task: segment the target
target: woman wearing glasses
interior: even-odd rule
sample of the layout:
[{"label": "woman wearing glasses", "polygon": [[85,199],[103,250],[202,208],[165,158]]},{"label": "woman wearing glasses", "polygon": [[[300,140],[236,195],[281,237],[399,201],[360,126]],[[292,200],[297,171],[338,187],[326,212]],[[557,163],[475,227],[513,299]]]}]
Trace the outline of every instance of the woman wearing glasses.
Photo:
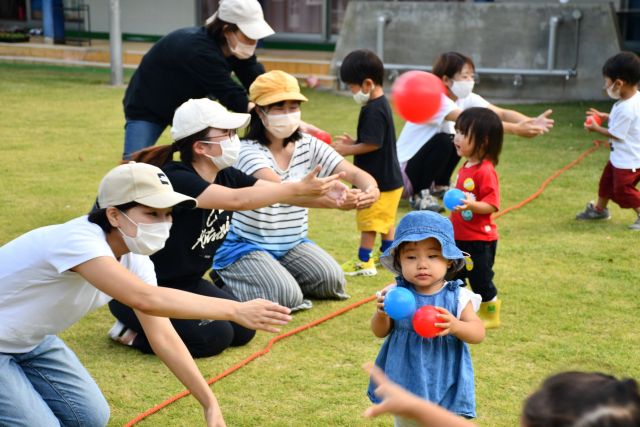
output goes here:
[{"label": "woman wearing glasses", "polygon": [[[236,159],[241,145],[235,131],[249,123],[250,114],[230,112],[218,103],[208,99],[191,99],[180,106],[175,112],[171,132],[174,144],[147,148],[133,154],[133,160],[159,166],[167,176],[176,190],[196,199],[199,207],[193,210],[177,208],[173,209],[173,227],[164,248],[152,256],[159,285],[179,289],[197,294],[235,300],[236,298],[202,277],[212,266],[213,256],[228,232],[233,211],[257,208],[278,202],[295,203],[315,197],[322,197],[331,190],[330,196],[340,200],[345,197],[344,186],[337,180],[339,174],[318,178],[318,170],[311,171],[301,181],[278,184],[254,178],[231,167]],[[230,346],[242,346],[254,337],[255,331],[228,321],[188,320],[171,319],[172,323],[193,357],[206,357],[218,354]],[[110,303],[110,310],[118,320],[109,333],[114,340],[138,349],[145,353],[153,352],[133,310],[115,300]],[[180,161],[172,161],[174,152],[180,152]]]}]

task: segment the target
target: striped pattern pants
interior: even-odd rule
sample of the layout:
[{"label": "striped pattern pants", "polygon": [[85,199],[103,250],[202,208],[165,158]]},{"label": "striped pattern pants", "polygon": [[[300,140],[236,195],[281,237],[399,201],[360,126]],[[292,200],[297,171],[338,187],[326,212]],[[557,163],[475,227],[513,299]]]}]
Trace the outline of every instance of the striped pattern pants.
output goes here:
[{"label": "striped pattern pants", "polygon": [[346,280],[342,269],[330,255],[317,245],[307,242],[302,242],[292,249],[278,261],[268,253],[263,251],[255,251],[247,254],[226,267],[216,271],[224,283],[239,300],[244,301],[261,298],[276,302],[293,310],[309,309],[313,304],[306,298],[329,299],[345,299],[349,298],[345,291]]}]

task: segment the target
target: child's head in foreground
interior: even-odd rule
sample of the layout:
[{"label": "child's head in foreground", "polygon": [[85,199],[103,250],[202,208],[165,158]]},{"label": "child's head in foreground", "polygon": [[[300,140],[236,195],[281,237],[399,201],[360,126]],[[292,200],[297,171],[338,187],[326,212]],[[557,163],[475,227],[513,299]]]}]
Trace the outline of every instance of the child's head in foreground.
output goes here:
[{"label": "child's head in foreground", "polygon": [[634,379],[619,380],[612,376],[599,373],[571,372],[563,372],[546,379],[539,390],[530,395],[525,402],[522,414],[521,425],[525,427],[636,427],[640,426],[640,395],[638,391],[638,385]]}]

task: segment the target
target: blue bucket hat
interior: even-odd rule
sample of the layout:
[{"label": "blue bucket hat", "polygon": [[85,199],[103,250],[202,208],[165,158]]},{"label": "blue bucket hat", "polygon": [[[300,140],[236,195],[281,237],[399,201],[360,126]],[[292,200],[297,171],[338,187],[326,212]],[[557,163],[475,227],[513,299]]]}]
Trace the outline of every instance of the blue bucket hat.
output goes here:
[{"label": "blue bucket hat", "polygon": [[396,229],[395,238],[392,244],[380,257],[380,263],[386,268],[397,276],[401,276],[401,272],[394,266],[394,258],[396,250],[402,242],[415,242],[431,238],[438,240],[441,246],[443,257],[449,260],[454,260],[454,267],[455,271],[460,270],[465,264],[465,254],[455,244],[453,228],[450,220],[437,213],[430,211],[413,211],[404,216],[399,223]]}]

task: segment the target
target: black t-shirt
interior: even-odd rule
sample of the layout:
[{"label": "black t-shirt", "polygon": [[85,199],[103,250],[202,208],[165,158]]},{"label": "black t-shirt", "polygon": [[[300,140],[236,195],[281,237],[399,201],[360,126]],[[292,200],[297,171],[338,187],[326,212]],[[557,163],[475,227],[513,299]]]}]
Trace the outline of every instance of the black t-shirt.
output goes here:
[{"label": "black t-shirt", "polygon": [[[222,105],[235,112],[247,113],[248,98],[246,91],[257,76],[265,72],[264,68],[256,59],[255,55],[245,60],[240,60],[234,56],[225,58],[215,39],[209,36],[204,27],[194,27],[176,30],[161,38],[145,55],[130,81],[123,100],[125,115],[128,119],[150,121],[165,126],[171,125],[175,109],[191,98],[195,99],[207,97],[218,100]],[[243,85],[241,86],[231,78],[232,71]]]},{"label": "black t-shirt", "polygon": [[[214,255],[217,249],[223,242],[230,227],[232,211],[202,209],[200,208],[192,209],[176,206],[173,210],[173,224],[171,229],[170,236],[162,250],[151,256],[159,284],[176,288],[180,288],[200,279],[211,267]],[[176,191],[197,198],[210,184],[199,176],[192,166],[179,162],[172,162],[162,167]],[[253,186],[257,179],[231,167],[223,169],[217,175],[213,183],[230,188],[241,188]]]},{"label": "black t-shirt", "polygon": [[378,150],[368,153],[354,156],[354,165],[366,171],[375,178],[381,191],[388,191],[397,189],[403,186],[400,168],[397,156],[395,130],[392,113],[388,100],[384,96],[371,100],[361,108],[357,128],[357,139],[358,143],[374,144],[380,147]]}]

